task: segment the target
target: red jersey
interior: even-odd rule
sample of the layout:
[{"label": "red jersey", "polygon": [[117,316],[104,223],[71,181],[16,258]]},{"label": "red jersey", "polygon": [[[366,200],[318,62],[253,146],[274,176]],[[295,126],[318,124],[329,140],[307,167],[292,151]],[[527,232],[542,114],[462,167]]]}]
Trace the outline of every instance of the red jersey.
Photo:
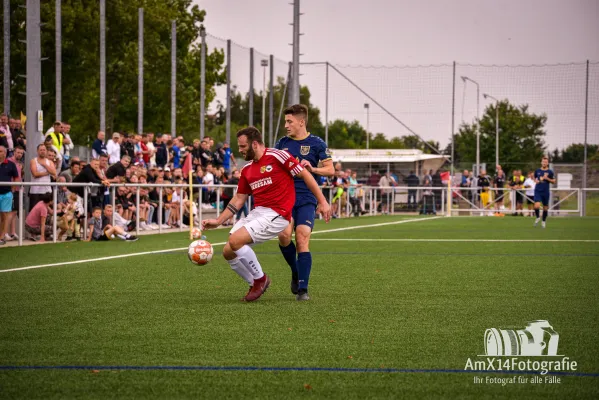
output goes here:
[{"label": "red jersey", "polygon": [[242,194],[252,194],[254,197],[254,203],[256,207],[264,207],[269,208],[280,214],[284,218],[289,221],[291,220],[291,212],[295,202],[295,190],[293,177],[301,172],[303,168],[294,157],[285,151],[267,148],[261,158],[257,161],[253,161],[247,164],[242,168],[240,180],[238,184],[238,192]]},{"label": "red jersey", "polygon": [[[150,160],[150,156],[149,153],[147,154],[143,154],[143,160],[146,165],[149,164]],[[140,147],[142,151],[143,152],[148,151],[148,148],[146,144],[142,142],[140,142]]]}]

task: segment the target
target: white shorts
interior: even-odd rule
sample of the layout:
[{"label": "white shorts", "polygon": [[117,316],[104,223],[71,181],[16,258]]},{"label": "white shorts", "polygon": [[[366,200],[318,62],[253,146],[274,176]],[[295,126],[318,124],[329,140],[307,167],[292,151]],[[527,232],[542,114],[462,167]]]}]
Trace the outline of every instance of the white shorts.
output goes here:
[{"label": "white shorts", "polygon": [[288,226],[289,222],[272,209],[263,207],[256,207],[245,217],[239,220],[233,227],[230,232],[231,235],[242,227],[245,227],[252,239],[254,244],[262,243],[270,240],[274,238]]}]

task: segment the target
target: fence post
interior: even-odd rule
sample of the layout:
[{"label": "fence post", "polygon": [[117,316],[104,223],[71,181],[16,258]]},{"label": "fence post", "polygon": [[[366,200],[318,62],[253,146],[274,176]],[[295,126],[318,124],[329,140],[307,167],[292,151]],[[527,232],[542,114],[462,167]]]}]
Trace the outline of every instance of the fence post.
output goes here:
[{"label": "fence post", "polygon": [[115,186],[111,186],[111,204],[113,212],[112,213],[111,225],[114,226],[115,226],[115,216],[116,212],[115,203],[116,192],[116,188]]},{"label": "fence post", "polygon": [[88,217],[87,219],[88,211],[88,188],[89,187],[85,186],[83,192],[84,190],[84,197],[83,202],[84,200],[84,229],[83,227],[84,235],[84,240],[87,240],[88,226]]},{"label": "fence post", "polygon": [[18,216],[18,245],[22,247],[23,235],[24,212],[24,191],[25,187],[23,186],[22,185],[19,191],[19,208],[17,218]]},{"label": "fence post", "polygon": [[140,186],[137,186],[136,191],[136,236],[140,235],[139,234],[140,214]]},{"label": "fence post", "polygon": [[158,217],[159,233],[162,233],[162,226],[164,222],[163,219],[163,188],[161,185],[159,188],[159,202],[158,209],[159,207],[158,213]]},{"label": "fence post", "polygon": [[52,186],[53,207],[53,220],[52,224],[53,234],[53,242],[56,243],[57,241],[57,236],[56,232],[57,226],[57,186]]}]

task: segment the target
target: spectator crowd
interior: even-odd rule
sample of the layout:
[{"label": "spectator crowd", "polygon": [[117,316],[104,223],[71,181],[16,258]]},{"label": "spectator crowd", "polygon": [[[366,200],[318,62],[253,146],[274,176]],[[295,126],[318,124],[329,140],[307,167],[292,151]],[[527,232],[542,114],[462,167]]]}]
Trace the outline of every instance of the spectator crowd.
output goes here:
[{"label": "spectator crowd", "polygon": [[[52,238],[53,210],[57,212],[57,240],[80,240],[85,229],[88,239],[101,240],[118,237],[124,240],[137,240],[127,232],[137,229],[149,231],[189,226],[191,217],[197,225],[198,212],[196,202],[189,203],[188,187],[168,186],[185,184],[183,162],[189,154],[192,161],[192,183],[206,185],[201,190],[201,207],[206,210],[225,207],[234,195],[234,187],[219,187],[219,185],[237,185],[241,173],[229,143],[216,143],[210,136],[186,144],[182,136],[148,133],[141,134],[113,133],[108,141],[104,132],[100,131],[93,142],[90,162],[70,154],[73,147],[69,124],[57,120],[45,134],[42,142],[36,149],[37,156],[25,166],[26,137],[18,120],[2,115],[0,119],[0,182],[20,181],[26,172],[30,172],[32,185],[26,192],[28,203],[25,225],[26,239],[44,241]],[[320,186],[332,205],[333,217],[338,218],[345,214],[357,216],[373,211],[384,214],[394,211],[396,206],[394,186],[407,186],[407,200],[401,210],[435,215],[441,208],[441,191],[446,187],[439,171],[427,170],[419,177],[411,170],[407,176],[390,171],[376,171],[367,178],[358,180],[357,171],[345,168],[337,161],[333,178],[320,177]],[[517,169],[509,180],[499,165],[493,178],[484,171],[476,178],[467,170],[463,172],[459,186],[464,200],[503,217],[503,201],[509,189],[515,189],[516,215],[524,215],[523,204],[531,208],[534,182],[529,171],[527,178]],[[18,239],[16,226],[20,187],[0,186],[0,244]],[[85,195],[83,186],[58,186],[57,201],[53,202],[51,182],[64,183],[97,184]],[[139,186],[140,199],[137,205],[137,187],[117,186],[113,200],[110,185],[133,184]],[[245,206],[237,217],[249,212]],[[159,188],[147,184],[164,185]],[[458,203],[454,191],[454,203]],[[89,203],[84,207],[85,197]],[[87,217],[88,227],[83,223]]]},{"label": "spectator crowd", "polygon": [[[110,140],[106,141],[105,132],[99,132],[92,146],[92,156],[89,162],[69,154],[72,147],[69,124],[58,121],[45,133],[43,141],[36,149],[37,156],[25,165],[26,140],[17,121],[1,116],[0,121],[0,182],[20,181],[26,171],[31,173],[31,185],[26,196],[29,204],[24,225],[28,240],[45,241],[52,238],[53,212],[57,212],[57,240],[81,240],[84,229],[89,232],[88,239],[103,240],[117,237],[126,240],[137,240],[129,233],[137,228],[148,231],[164,228],[187,227],[193,217],[197,225],[198,208],[194,201],[190,205],[188,188],[167,186],[171,184],[187,184],[183,179],[183,163],[188,154],[192,159],[192,183],[209,185],[203,188],[201,208],[215,210],[217,198],[226,203],[233,197],[234,188],[220,188],[216,185],[229,184],[236,185],[239,179],[236,160],[228,143],[215,144],[212,138],[196,139],[187,146],[182,136],[147,133],[141,134],[113,133]],[[19,187],[0,186],[0,245],[10,240],[17,240],[16,215],[19,208]],[[58,186],[56,205],[52,200],[51,182],[64,183],[97,184],[85,195],[83,186]],[[140,207],[136,206],[137,187],[118,186],[115,191],[115,199],[111,198],[111,185],[126,183],[140,185]],[[84,198],[87,198],[88,216],[85,215]],[[144,184],[165,185],[162,189]],[[247,215],[247,208],[239,211]],[[88,226],[83,225],[87,216]],[[138,216],[140,223],[136,228]]]}]

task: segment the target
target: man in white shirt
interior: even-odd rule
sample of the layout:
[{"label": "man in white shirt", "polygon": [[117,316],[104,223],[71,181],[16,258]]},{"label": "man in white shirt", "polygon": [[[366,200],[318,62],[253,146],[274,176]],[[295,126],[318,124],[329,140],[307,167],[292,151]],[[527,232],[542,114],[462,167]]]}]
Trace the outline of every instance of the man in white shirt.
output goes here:
[{"label": "man in white shirt", "polygon": [[156,166],[156,149],[154,143],[154,133],[148,133],[147,138],[148,136],[148,141],[146,144],[147,147],[150,152],[149,154],[150,156],[150,165],[147,167],[152,166]]},{"label": "man in white shirt", "polygon": [[112,140],[107,143],[106,147],[109,158],[109,162],[111,165],[116,163],[120,161],[121,157],[120,136],[119,132],[115,132],[112,136]]},{"label": "man in white shirt", "polygon": [[[202,208],[207,209],[213,209],[211,203],[216,201],[216,191],[212,188],[207,188],[203,200],[203,201],[207,203],[202,204]],[[208,163],[206,166],[206,172],[201,182],[206,185],[214,185],[214,169],[212,164]]]},{"label": "man in white shirt", "polygon": [[528,205],[529,215],[527,215],[532,217],[534,213],[533,209],[534,203],[534,195],[536,183],[534,179],[534,172],[529,170],[527,178],[524,182],[524,187],[526,190],[525,195],[526,193],[526,200]]}]

